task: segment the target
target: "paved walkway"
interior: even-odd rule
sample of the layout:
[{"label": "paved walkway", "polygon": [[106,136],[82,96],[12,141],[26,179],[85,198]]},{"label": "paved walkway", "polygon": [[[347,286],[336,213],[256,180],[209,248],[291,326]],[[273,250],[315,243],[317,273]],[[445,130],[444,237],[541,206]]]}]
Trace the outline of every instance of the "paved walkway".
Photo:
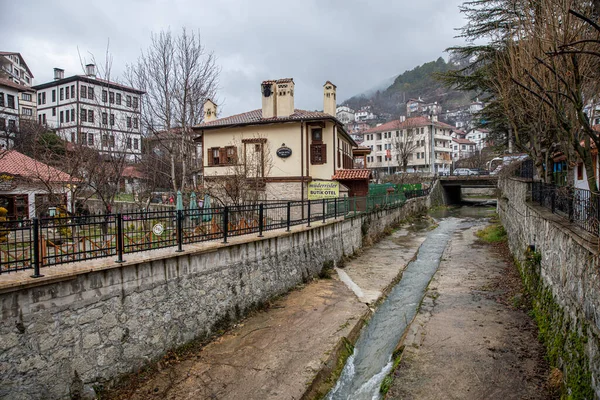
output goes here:
[{"label": "paved walkway", "polygon": [[[186,359],[169,366],[138,384],[110,394],[109,399],[300,399],[342,338],[348,336],[352,330],[369,311],[368,303],[376,301],[404,268],[408,262],[415,254],[427,234],[427,230],[417,231],[400,230],[364,251],[360,256],[349,262],[342,272],[345,276],[346,284],[337,277],[314,281],[274,302],[269,309],[252,315],[229,332]],[[346,283],[353,287],[354,293]]]},{"label": "paved walkway", "polygon": [[546,387],[549,370],[543,359],[543,349],[537,340],[537,330],[531,319],[524,310],[518,308],[520,296],[520,279],[514,266],[506,261],[506,257],[489,245],[477,243],[474,232],[481,228],[474,227],[455,234],[446,250],[438,271],[432,281],[420,311],[407,335],[402,361],[395,374],[394,383],[388,394],[387,399],[545,399],[552,398]]}]

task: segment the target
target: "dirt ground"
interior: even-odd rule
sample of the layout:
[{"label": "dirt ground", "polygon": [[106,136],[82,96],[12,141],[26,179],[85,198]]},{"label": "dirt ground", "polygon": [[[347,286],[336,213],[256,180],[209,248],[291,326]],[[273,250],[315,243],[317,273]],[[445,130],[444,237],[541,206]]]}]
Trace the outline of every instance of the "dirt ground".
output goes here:
[{"label": "dirt ground", "polygon": [[420,310],[407,335],[402,360],[394,374],[394,381],[387,395],[387,399],[549,399],[557,398],[547,383],[550,373],[549,368],[543,357],[544,349],[537,339],[537,328],[527,313],[527,300],[522,294],[522,288],[517,269],[509,259],[506,244],[492,245],[479,242],[474,234],[481,226],[457,231],[448,246],[439,268],[430,285]]}]

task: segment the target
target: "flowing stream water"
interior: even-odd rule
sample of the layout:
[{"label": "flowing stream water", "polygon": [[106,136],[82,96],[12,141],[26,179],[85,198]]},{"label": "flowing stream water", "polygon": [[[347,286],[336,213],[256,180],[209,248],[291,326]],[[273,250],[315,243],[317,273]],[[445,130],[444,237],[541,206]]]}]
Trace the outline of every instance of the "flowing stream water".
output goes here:
[{"label": "flowing stream water", "polygon": [[379,399],[379,389],[382,381],[391,370],[393,365],[392,354],[408,326],[415,316],[430,281],[437,270],[443,253],[452,235],[458,229],[473,225],[474,219],[448,217],[439,222],[439,226],[430,232],[418,251],[417,258],[408,264],[399,283],[392,289],[386,299],[378,308],[367,325],[363,329],[354,349],[354,353],[349,357],[338,381],[325,399],[332,400],[361,400],[365,399],[374,400]]}]

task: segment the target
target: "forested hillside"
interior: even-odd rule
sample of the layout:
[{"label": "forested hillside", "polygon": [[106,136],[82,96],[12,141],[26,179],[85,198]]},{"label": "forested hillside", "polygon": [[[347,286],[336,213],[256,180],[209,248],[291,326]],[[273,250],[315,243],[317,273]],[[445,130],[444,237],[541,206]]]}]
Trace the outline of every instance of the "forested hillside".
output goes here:
[{"label": "forested hillside", "polygon": [[405,104],[408,99],[421,97],[425,102],[432,102],[436,101],[441,104],[444,110],[456,108],[468,104],[472,96],[468,93],[449,90],[439,81],[435,78],[435,74],[447,72],[452,69],[457,68],[454,63],[448,63],[441,57],[435,61],[429,62],[401,74],[396,79],[387,89],[377,91],[370,96],[355,96],[342,103],[356,110],[363,106],[370,105],[376,114],[405,115],[406,111]]}]

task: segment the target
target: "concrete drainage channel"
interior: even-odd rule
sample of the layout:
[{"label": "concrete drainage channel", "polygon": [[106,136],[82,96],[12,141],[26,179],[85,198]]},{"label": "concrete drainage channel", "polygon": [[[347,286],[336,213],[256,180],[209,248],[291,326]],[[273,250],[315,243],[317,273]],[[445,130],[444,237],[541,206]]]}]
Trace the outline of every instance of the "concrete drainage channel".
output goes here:
[{"label": "concrete drainage channel", "polygon": [[[365,325],[368,314],[358,323],[347,341],[339,344],[333,356],[336,362],[330,362],[318,376],[316,381],[323,380],[327,374],[332,374],[326,379],[330,385],[335,384],[325,398],[329,400],[346,399],[379,399],[380,386],[385,377],[392,371],[394,361],[393,355],[418,310],[428,285],[438,268],[443,253],[453,233],[461,224],[461,219],[449,218],[440,222],[439,226],[428,234],[418,251],[416,258],[410,262],[402,274],[401,280],[392,289]],[[339,277],[360,297],[360,288],[343,272]],[[324,396],[315,392],[315,381],[312,386],[303,398],[318,398]],[[338,382],[331,382],[332,376],[344,364]],[[352,344],[356,339],[356,344],[352,350]]]}]

